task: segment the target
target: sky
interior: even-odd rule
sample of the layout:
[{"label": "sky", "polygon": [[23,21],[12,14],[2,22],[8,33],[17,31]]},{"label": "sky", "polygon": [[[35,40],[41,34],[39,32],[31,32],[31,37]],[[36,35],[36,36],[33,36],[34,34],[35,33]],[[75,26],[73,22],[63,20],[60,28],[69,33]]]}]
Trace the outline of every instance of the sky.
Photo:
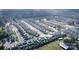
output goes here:
[{"label": "sky", "polygon": [[4,14],[9,15],[15,15],[19,14],[32,15],[36,15],[34,16],[39,15],[79,15],[79,9],[0,9],[0,14],[2,14],[6,15]]}]

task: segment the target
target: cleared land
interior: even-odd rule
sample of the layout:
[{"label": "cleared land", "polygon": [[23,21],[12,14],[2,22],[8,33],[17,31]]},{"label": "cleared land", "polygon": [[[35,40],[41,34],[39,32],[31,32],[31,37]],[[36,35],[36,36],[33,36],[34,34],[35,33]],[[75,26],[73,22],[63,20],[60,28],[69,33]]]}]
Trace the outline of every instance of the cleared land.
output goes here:
[{"label": "cleared land", "polygon": [[55,41],[43,46],[36,49],[34,50],[63,50],[59,45],[59,41],[57,41],[59,40]]}]

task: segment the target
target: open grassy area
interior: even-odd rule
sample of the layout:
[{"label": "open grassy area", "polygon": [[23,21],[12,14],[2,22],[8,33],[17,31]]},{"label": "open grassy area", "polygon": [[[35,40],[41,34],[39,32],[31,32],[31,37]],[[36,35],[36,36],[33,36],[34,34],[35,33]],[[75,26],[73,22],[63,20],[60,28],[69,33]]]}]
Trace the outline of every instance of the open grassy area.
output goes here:
[{"label": "open grassy area", "polygon": [[59,45],[59,41],[57,41],[59,40],[55,41],[43,46],[36,49],[34,50],[63,50]]},{"label": "open grassy area", "polygon": [[1,26],[0,29],[0,33],[4,31]]}]

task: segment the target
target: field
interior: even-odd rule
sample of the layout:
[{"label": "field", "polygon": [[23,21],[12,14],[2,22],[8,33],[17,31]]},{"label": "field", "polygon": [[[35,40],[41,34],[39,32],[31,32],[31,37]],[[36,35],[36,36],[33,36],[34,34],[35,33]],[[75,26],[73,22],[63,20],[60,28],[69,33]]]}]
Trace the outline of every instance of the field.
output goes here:
[{"label": "field", "polygon": [[43,46],[36,49],[34,50],[63,50],[59,45],[59,41],[57,41],[59,40],[55,41]]}]

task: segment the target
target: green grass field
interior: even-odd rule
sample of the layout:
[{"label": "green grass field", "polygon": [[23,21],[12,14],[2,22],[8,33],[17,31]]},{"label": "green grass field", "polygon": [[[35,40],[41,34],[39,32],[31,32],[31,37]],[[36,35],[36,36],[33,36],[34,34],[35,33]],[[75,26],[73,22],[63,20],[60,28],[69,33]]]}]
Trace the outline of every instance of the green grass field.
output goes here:
[{"label": "green grass field", "polygon": [[63,50],[59,45],[59,41],[57,41],[59,40],[55,41],[43,46],[36,49],[34,50]]}]

